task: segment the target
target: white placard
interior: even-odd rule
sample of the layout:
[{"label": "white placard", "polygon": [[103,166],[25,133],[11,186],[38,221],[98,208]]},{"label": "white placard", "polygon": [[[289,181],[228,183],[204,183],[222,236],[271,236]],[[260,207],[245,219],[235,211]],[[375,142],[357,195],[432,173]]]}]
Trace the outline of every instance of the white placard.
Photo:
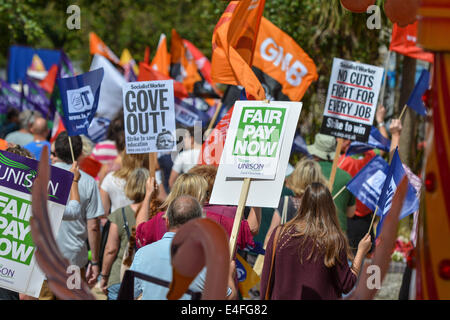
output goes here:
[{"label": "white placard", "polygon": [[176,129],[174,99],[173,80],[162,80],[160,81],[151,81],[127,83],[123,85],[123,95],[126,147],[126,154],[132,154],[168,151],[176,151]]},{"label": "white placard", "polygon": [[235,102],[234,108],[220,164],[225,170],[225,177],[230,178],[274,179],[276,172],[288,115],[288,107],[282,103],[245,100]]},{"label": "white placard", "polygon": [[369,137],[377,106],[378,97],[382,82],[384,69],[380,67],[334,58],[332,72],[330,79],[326,103],[324,107],[323,122],[322,121],[321,133],[354,141],[367,142]]},{"label": "white placard", "polygon": [[[276,107],[283,107],[288,109],[289,116],[286,119],[279,157],[274,179],[251,180],[246,206],[265,207],[274,208],[278,207],[280,197],[284,181],[296,128],[302,107],[302,102],[271,101],[269,105]],[[243,183],[243,178],[231,178],[227,177],[227,170],[225,164],[228,156],[224,148],[216,177],[210,201],[211,204],[230,205],[238,205],[240,195]],[[267,105],[261,101],[251,101],[252,105],[257,106]],[[233,118],[238,115],[233,110],[232,121],[233,124]],[[227,138],[225,145],[227,144],[229,137],[227,133]]]}]

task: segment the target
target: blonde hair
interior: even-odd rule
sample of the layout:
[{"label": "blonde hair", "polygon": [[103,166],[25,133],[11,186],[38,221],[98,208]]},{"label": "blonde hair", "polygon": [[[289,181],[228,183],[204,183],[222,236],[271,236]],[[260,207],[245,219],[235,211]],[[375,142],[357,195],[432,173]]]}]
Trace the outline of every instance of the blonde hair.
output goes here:
[{"label": "blonde hair", "polygon": [[314,182],[318,182],[327,185],[327,179],[323,176],[320,165],[316,161],[309,159],[303,159],[297,163],[294,170],[291,175],[287,177],[286,182],[286,186],[294,192],[297,197],[299,197],[303,195],[307,187]]},{"label": "blonde hair", "polygon": [[203,177],[199,175],[189,173],[185,173],[179,176],[178,176],[169,194],[166,199],[161,206],[161,208],[166,209],[169,207],[170,203],[174,200],[179,196],[184,195],[189,195],[195,198],[202,206],[205,201],[207,195],[208,185],[207,180]]},{"label": "blonde hair", "polygon": [[127,198],[131,200],[135,203],[139,203],[143,201],[146,193],[146,182],[149,176],[149,170],[145,168],[136,168],[129,176],[125,185],[124,192]]},{"label": "blonde hair", "polygon": [[120,169],[113,173],[113,177],[114,176],[118,178],[127,180],[134,169],[139,168],[149,168],[149,153],[141,154],[126,154],[124,150],[121,154],[122,158],[122,165]]}]

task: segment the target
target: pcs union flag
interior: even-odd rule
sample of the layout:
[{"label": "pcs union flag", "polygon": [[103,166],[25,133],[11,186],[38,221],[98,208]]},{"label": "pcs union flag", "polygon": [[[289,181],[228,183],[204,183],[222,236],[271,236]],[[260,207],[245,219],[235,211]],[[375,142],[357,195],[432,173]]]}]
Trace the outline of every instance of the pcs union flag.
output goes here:
[{"label": "pcs union flag", "polygon": [[[405,172],[398,153],[398,147],[395,151],[382,191],[378,203],[378,209],[377,213],[381,218],[378,224],[376,233],[377,237],[380,234],[384,219],[389,212],[392,204],[393,197],[397,188],[397,187],[406,173]],[[418,210],[419,206],[419,200],[417,197],[414,187],[408,182],[408,190],[399,219],[402,219]]]},{"label": "pcs union flag", "polygon": [[62,119],[69,136],[82,135],[80,134],[88,135],[88,130],[96,112],[99,99],[101,83],[103,79],[104,73],[103,67],[74,77],[58,78],[57,80],[60,91],[63,110]]}]

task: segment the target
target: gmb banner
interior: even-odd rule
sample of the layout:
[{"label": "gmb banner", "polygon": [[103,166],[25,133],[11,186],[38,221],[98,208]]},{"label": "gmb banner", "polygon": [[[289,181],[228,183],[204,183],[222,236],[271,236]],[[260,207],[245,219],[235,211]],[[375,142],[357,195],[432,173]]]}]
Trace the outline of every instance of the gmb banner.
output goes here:
[{"label": "gmb banner", "polygon": [[377,106],[378,97],[381,85],[384,69],[375,66],[334,58],[332,72],[329,84],[327,97],[324,110],[322,126],[320,132],[329,135],[354,141],[367,142],[369,137]]},{"label": "gmb banner", "polygon": [[[34,256],[35,248],[31,233],[30,219],[32,215],[31,202],[31,190],[34,180],[37,175],[38,161],[26,158],[4,151],[0,151],[0,287],[32,296],[38,298],[44,279],[44,275],[37,264]],[[59,228],[68,198],[73,177],[73,173],[51,166],[51,175],[48,187],[48,210],[53,232],[55,237]]]}]

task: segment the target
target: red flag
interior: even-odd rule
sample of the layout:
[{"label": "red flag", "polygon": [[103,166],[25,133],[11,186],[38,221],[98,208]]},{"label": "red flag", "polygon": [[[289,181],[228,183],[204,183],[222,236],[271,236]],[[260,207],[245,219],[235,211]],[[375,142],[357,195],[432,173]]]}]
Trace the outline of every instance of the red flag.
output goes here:
[{"label": "red flag", "polygon": [[407,26],[403,28],[394,23],[394,25],[392,33],[392,37],[389,49],[390,51],[394,51],[406,56],[416,59],[423,60],[432,63],[434,62],[434,57],[433,53],[427,52],[421,48],[417,46],[417,40],[418,20],[416,22]]},{"label": "red flag", "polygon": [[221,157],[226,139],[227,133],[229,127],[234,106],[233,106],[218,123],[202,146],[202,149],[198,163],[204,165],[212,165],[219,166]]},{"label": "red flag", "polygon": [[145,64],[150,64],[150,49],[147,45],[145,48],[144,61]]},{"label": "red flag", "polygon": [[46,92],[51,93],[53,92],[55,82],[58,71],[58,67],[55,63],[54,65],[52,65],[44,79],[40,81],[40,85]]},{"label": "red flag", "polygon": [[[138,81],[142,81],[165,80],[173,80],[172,78],[161,73],[155,70],[150,66],[142,62],[139,65],[139,72]],[[179,98],[183,98],[188,97],[188,94],[183,84],[174,80],[174,95]]]},{"label": "red flag", "polygon": [[231,1],[216,26],[213,34],[212,45],[212,77],[213,81],[220,83],[243,86],[249,96],[259,100],[265,99],[264,89],[251,68],[258,31],[265,3],[265,0],[243,0],[241,1]]}]

